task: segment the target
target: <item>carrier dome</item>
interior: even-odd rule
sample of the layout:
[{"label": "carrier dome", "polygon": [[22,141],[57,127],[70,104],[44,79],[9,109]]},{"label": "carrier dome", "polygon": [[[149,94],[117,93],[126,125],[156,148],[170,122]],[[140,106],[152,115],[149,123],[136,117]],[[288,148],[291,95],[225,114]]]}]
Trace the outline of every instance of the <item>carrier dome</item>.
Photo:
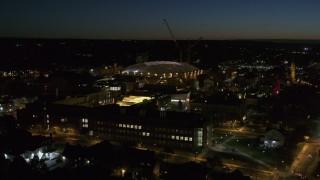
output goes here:
[{"label": "carrier dome", "polygon": [[146,76],[146,75],[150,76],[166,74],[173,73],[171,74],[180,73],[188,73],[195,72],[195,73],[199,71],[199,69],[191,65],[186,63],[182,63],[171,61],[151,61],[153,62],[148,62],[140,63],[129,66],[123,70],[122,74],[127,75],[141,75]]}]

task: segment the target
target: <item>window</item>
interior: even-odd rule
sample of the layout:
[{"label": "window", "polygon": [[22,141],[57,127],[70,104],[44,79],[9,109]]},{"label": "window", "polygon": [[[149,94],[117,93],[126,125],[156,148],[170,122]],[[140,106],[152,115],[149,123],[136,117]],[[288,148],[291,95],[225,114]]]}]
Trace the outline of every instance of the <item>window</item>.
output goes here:
[{"label": "window", "polygon": [[110,87],[110,91],[120,91],[121,89],[120,85],[119,87]]},{"label": "window", "polygon": [[122,114],[126,114],[126,109],[124,108],[120,108],[120,113]]},{"label": "window", "polygon": [[175,139],[175,136],[171,136],[172,139]]},{"label": "window", "polygon": [[146,111],[142,109],[139,110],[139,115],[141,116],[145,116],[146,115]]},{"label": "window", "polygon": [[199,128],[199,130],[197,132],[198,137],[197,138],[198,143],[197,144],[198,146],[202,146],[203,141],[202,143],[203,132],[202,128]]},{"label": "window", "polygon": [[189,141],[192,141],[192,137],[189,137]]},{"label": "window", "polygon": [[138,129],[142,129],[142,126],[138,126]]},{"label": "window", "polygon": [[160,116],[161,118],[165,118],[166,116],[166,111],[160,111]]},{"label": "window", "polygon": [[82,127],[87,128],[88,128],[88,118],[82,118]]}]

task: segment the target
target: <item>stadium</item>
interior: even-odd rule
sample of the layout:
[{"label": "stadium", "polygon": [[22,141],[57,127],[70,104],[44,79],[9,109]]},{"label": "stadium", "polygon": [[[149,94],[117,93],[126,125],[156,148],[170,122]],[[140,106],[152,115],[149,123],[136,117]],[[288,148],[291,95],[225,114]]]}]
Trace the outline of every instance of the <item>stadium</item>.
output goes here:
[{"label": "stadium", "polygon": [[174,84],[176,85],[188,79],[195,79],[198,75],[202,74],[203,71],[189,64],[171,61],[153,61],[151,62],[145,62],[136,64],[129,66],[122,71],[122,75],[129,76],[141,76],[145,78],[148,84]]}]

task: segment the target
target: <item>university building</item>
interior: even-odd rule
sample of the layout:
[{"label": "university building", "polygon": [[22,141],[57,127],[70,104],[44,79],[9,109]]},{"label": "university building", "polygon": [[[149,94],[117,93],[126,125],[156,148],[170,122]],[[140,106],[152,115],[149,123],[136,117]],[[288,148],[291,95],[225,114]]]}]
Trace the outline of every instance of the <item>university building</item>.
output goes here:
[{"label": "university building", "polygon": [[87,107],[70,105],[54,104],[50,104],[45,107],[35,108],[30,106],[18,112],[18,120],[22,127],[30,127],[38,122],[46,131],[79,134],[96,137],[117,142],[130,142],[139,145],[150,145],[160,147],[167,147],[181,149],[196,149],[203,148],[211,144],[211,139],[212,125],[198,113],[182,112],[164,111],[154,110],[157,108],[152,108],[152,103],[143,105],[131,106],[120,106],[115,104],[96,107]]}]

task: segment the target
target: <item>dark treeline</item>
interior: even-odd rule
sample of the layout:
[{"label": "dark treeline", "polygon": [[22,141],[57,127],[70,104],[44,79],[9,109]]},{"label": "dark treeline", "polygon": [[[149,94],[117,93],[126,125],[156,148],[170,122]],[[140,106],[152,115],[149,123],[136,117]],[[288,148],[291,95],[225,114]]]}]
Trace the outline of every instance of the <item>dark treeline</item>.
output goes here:
[{"label": "dark treeline", "polygon": [[[170,60],[179,61],[179,52],[181,50],[183,57],[186,57],[188,47],[197,41],[191,40],[189,41],[185,40],[177,41],[182,49],[179,50],[171,40],[92,40],[70,39],[28,39],[6,38],[0,38],[0,47],[1,57],[0,66],[2,70],[23,69],[29,68],[44,69],[51,69],[52,67],[64,65],[71,67],[87,66],[88,67],[103,65],[112,65],[116,63],[120,65],[127,66],[135,63],[137,53],[147,53],[149,61]],[[288,41],[242,40],[226,41],[202,40],[192,48],[190,62],[200,68],[206,68],[215,67],[222,62],[227,61],[244,60],[249,63],[258,60],[264,60],[274,64],[278,63],[283,60],[294,61],[303,65],[308,64],[310,60],[316,60],[320,52],[320,41]],[[308,47],[307,54],[292,53],[304,51],[306,47]]]}]

